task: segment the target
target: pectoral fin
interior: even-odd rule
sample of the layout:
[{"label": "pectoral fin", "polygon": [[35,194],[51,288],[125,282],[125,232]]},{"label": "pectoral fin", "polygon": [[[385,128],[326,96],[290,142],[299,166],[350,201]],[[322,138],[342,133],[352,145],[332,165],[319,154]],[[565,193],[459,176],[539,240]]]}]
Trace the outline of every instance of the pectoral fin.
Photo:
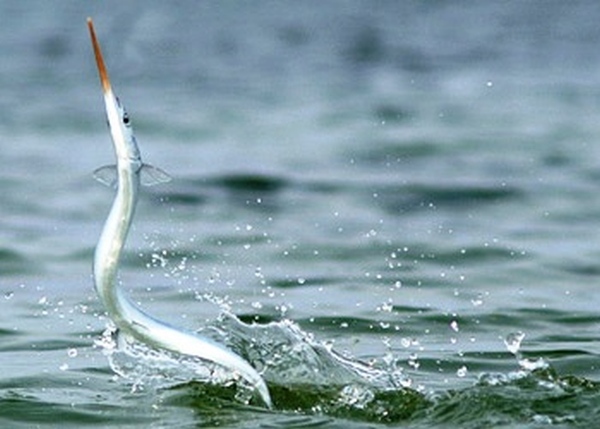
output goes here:
[{"label": "pectoral fin", "polygon": [[[139,172],[140,176],[140,183],[144,186],[151,186],[171,181],[171,176],[164,171],[156,167],[147,164],[143,164]],[[118,182],[117,165],[106,165],[95,170],[93,174],[94,179],[107,186],[116,188]]]},{"label": "pectoral fin", "polygon": [[94,171],[93,174],[94,179],[103,184],[110,187],[115,188],[117,184],[118,178],[117,172],[116,165],[107,165],[99,168]]},{"label": "pectoral fin", "polygon": [[171,176],[164,171],[156,167],[147,164],[143,164],[140,173],[140,181],[143,186],[151,186],[163,183],[167,183],[171,180]]}]

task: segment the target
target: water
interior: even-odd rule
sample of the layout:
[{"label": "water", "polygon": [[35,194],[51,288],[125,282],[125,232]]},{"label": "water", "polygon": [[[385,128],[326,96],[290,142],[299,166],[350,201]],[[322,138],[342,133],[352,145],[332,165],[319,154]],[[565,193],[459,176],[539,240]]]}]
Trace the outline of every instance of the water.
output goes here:
[{"label": "water", "polygon": [[[340,427],[591,427],[600,410],[597,279],[599,271],[600,98],[599,7],[595,2],[453,2],[262,2],[258,4],[231,2],[122,2],[50,4],[38,2],[0,4],[0,273],[0,424],[4,427]],[[92,254],[113,194],[92,180],[91,171],[113,161],[99,87],[85,22],[86,16],[93,16],[115,90],[128,107],[146,161],[171,173],[172,183],[143,190],[122,270],[122,285],[146,310],[181,327],[201,330],[247,357],[264,373],[274,398],[275,410],[265,411],[246,386],[216,368],[137,348],[114,350],[116,338],[93,291],[90,272]]]}]

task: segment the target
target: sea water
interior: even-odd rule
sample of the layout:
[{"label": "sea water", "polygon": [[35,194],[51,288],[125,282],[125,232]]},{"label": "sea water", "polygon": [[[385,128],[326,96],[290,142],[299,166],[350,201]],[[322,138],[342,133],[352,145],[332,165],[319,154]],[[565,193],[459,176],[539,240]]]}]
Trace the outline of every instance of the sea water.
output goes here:
[{"label": "sea water", "polygon": [[[600,248],[600,5],[595,2],[370,2],[357,0],[324,2],[3,2],[0,7],[0,421],[1,427],[390,427],[593,427],[600,411],[598,355]],[[131,344],[112,329],[92,286],[90,260],[115,191],[94,183],[90,172],[114,159],[85,18],[92,15],[115,91],[128,108],[145,161],[172,174],[173,182],[143,190],[121,268],[120,284],[144,309],[171,323],[219,340],[252,362],[268,381],[275,407],[266,411],[247,385],[217,367]]]}]

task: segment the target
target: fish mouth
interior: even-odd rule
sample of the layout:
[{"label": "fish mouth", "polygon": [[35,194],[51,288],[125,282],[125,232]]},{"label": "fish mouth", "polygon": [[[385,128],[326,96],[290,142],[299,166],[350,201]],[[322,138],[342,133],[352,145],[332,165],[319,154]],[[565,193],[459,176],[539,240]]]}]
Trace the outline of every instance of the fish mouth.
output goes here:
[{"label": "fish mouth", "polygon": [[97,39],[92,20],[89,16],[87,19],[87,23],[90,34],[94,52],[95,57],[98,69],[101,83],[103,90],[104,94],[111,92],[111,85],[109,79],[108,74],[103,58],[99,43]]}]

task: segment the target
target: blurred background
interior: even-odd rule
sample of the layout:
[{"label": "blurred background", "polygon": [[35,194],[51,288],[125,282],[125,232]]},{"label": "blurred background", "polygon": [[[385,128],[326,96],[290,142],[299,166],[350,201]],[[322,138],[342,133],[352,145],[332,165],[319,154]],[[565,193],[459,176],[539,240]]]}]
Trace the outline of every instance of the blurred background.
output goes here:
[{"label": "blurred background", "polygon": [[[123,265],[122,286],[152,312],[176,324],[195,329],[213,321],[224,307],[251,323],[291,319],[315,337],[353,358],[375,362],[392,359],[424,392],[471,387],[481,372],[507,373],[519,367],[503,339],[521,331],[530,357],[544,357],[561,373],[596,379],[599,245],[600,65],[600,4],[594,1],[494,2],[352,1],[319,2],[65,1],[0,2],[0,292],[1,364],[15,376],[0,386],[0,399],[24,380],[60,379],[67,368],[110,372],[106,359],[93,344],[106,324],[89,275],[93,250],[112,199],[112,191],[92,182],[91,171],[114,160],[97,73],[85,21],[92,16],[114,89],[128,109],[145,161],[172,174],[173,182],[144,190]],[[92,402],[97,386],[84,385],[76,394]],[[41,401],[71,402],[56,392]],[[109,397],[115,384],[98,388]],[[45,397],[34,387],[24,393]]]}]

